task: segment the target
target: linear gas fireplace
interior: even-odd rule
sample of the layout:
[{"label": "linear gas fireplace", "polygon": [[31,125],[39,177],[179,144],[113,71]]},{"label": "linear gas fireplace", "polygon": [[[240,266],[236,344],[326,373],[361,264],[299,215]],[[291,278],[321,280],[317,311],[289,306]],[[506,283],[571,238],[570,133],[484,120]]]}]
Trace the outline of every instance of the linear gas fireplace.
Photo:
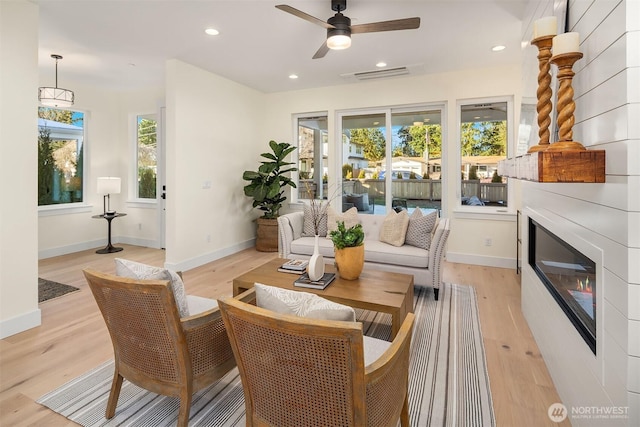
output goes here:
[{"label": "linear gas fireplace", "polygon": [[595,355],[596,352],[596,264],[589,258],[530,218],[529,219],[529,264],[543,283],[588,345]]}]

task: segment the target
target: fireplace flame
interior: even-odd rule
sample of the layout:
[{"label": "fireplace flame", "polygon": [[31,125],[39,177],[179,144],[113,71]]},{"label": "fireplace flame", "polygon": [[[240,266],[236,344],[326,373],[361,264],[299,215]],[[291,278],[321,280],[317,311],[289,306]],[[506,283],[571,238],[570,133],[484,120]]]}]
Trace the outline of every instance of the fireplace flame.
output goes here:
[{"label": "fireplace flame", "polygon": [[576,289],[581,292],[593,293],[592,292],[592,287],[590,283],[589,282],[589,277],[585,277],[587,278],[583,281],[579,279],[576,279],[577,285]]}]

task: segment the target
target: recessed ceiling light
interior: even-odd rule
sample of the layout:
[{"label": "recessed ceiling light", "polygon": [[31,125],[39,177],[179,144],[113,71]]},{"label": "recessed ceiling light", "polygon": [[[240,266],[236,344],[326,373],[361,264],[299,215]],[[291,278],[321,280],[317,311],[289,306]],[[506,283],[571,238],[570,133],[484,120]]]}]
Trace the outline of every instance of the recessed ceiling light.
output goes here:
[{"label": "recessed ceiling light", "polygon": [[497,45],[493,47],[492,46],[492,51],[496,52],[501,51],[507,48],[503,45]]},{"label": "recessed ceiling light", "polygon": [[297,79],[298,77],[298,75],[294,74],[290,74],[289,77],[291,79]]},{"label": "recessed ceiling light", "polygon": [[376,66],[377,67],[381,68],[387,66],[387,63],[386,63],[382,61],[381,61],[377,63]]},{"label": "recessed ceiling light", "polygon": [[205,33],[209,35],[216,36],[214,35],[219,35],[219,31],[213,28],[207,28],[206,30],[205,28]]}]

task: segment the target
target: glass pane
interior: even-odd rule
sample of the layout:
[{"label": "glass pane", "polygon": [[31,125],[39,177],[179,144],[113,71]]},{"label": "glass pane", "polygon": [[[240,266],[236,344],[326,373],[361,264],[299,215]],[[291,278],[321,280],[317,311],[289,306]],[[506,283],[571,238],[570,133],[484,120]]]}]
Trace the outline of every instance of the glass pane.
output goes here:
[{"label": "glass pane", "polygon": [[312,117],[302,117],[298,119],[298,161],[299,181],[297,186],[299,199],[308,199],[312,198],[323,199],[327,199],[328,159],[328,147],[327,116],[314,116]]},{"label": "glass pane", "polygon": [[442,190],[440,176],[442,138],[441,115],[441,110],[428,111],[395,112],[392,114],[392,207],[398,210],[402,208],[411,212],[416,208],[422,209],[423,213],[428,213],[434,210],[440,210]]},{"label": "glass pane", "polygon": [[361,115],[344,116],[342,122],[342,175],[343,211],[355,206],[360,213],[381,214],[386,213],[384,176],[380,176],[384,168],[386,145],[385,113]]},{"label": "glass pane", "polygon": [[83,202],[83,167],[84,117],[83,113],[52,108],[38,107],[38,206]]},{"label": "glass pane", "polygon": [[507,154],[507,102],[494,102],[461,106],[461,127],[460,131],[461,139],[461,204],[475,206],[507,206],[507,179],[497,175],[497,165],[499,161],[505,159]]},{"label": "glass pane", "polygon": [[151,115],[141,116],[137,116],[137,166],[138,198],[149,199],[156,199],[157,158],[157,123],[155,114]]}]

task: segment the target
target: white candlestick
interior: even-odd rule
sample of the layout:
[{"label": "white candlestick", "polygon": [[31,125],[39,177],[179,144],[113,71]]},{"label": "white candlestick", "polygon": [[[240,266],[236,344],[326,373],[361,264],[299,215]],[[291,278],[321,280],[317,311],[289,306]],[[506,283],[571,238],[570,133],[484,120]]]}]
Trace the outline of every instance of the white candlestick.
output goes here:
[{"label": "white candlestick", "polygon": [[558,35],[553,38],[552,45],[552,52],[554,56],[559,54],[575,52],[579,52],[579,33],[575,32],[569,32]]},{"label": "white candlestick", "polygon": [[549,16],[538,19],[534,22],[533,33],[533,37],[534,39],[539,37],[557,34],[557,18],[554,16]]}]

